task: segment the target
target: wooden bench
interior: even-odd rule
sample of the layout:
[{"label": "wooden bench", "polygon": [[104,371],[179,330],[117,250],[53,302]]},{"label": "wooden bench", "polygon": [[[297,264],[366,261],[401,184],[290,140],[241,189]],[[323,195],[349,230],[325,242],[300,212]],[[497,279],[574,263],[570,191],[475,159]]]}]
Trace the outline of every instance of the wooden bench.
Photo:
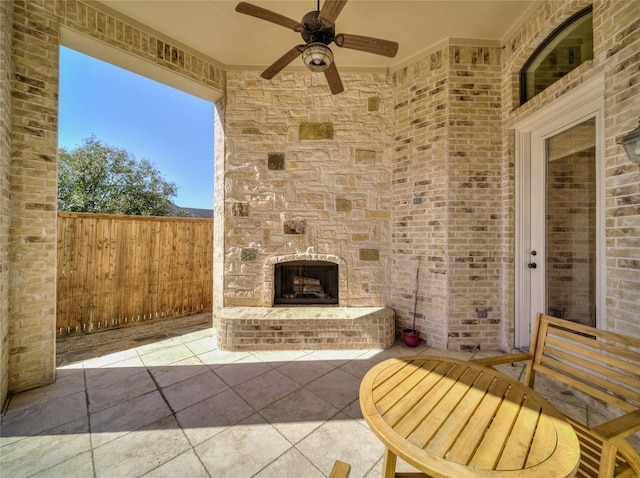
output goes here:
[{"label": "wooden bench", "polygon": [[572,418],[566,417],[574,428],[579,439],[581,451],[581,462],[576,477],[627,477],[640,476],[640,456],[626,438],[640,430],[640,340],[638,339],[537,313],[529,354],[512,354],[473,361],[488,366],[527,360],[525,384],[534,389],[535,374],[543,374],[587,395],[608,408],[614,407],[621,416],[605,423],[591,427]]}]

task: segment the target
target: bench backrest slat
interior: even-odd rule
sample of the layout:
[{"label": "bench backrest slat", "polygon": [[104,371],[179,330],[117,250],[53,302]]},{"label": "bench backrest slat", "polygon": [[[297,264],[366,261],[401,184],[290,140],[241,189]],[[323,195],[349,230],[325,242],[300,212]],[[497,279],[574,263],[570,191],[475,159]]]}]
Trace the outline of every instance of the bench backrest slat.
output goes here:
[{"label": "bench backrest slat", "polygon": [[[589,328],[590,332],[567,331],[557,327],[552,327],[554,336],[561,336],[571,341],[575,341],[587,347],[593,347],[593,339],[598,337],[598,343],[595,349],[599,352],[606,353],[614,358],[618,357],[622,358],[625,363],[636,367],[636,370],[640,372],[640,363],[638,363],[638,351],[632,349],[639,347],[640,340],[624,336],[607,331],[606,337],[602,332],[606,332],[601,330],[593,328]],[[581,328],[587,327],[580,324]]]},{"label": "bench backrest slat", "polygon": [[532,339],[533,360],[527,373],[526,382],[532,387],[535,373],[543,373],[626,412],[637,410],[640,406],[640,340],[612,332],[598,329],[541,314],[537,314],[535,333]]},{"label": "bench backrest slat", "polygon": [[[634,388],[637,384],[635,368],[632,364],[626,363],[629,368],[625,367],[625,363],[596,351],[588,358],[583,355],[583,349],[567,342],[559,341],[550,336],[546,341],[545,357],[554,356],[576,369],[585,370],[592,376],[595,383],[605,388],[607,388],[611,382],[620,382],[628,387],[629,391],[634,392]],[[636,398],[640,401],[640,392]],[[602,379],[602,377],[607,377],[611,380]]]}]

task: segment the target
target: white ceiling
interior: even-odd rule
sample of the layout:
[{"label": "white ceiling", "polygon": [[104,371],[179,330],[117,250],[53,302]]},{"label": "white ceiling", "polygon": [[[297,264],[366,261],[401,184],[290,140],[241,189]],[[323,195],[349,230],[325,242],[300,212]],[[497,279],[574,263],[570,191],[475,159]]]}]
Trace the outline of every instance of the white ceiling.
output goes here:
[{"label": "white ceiling", "polygon": [[[348,33],[376,37],[399,42],[398,55],[392,59],[368,53],[340,48],[331,43],[336,64],[341,71],[365,69],[376,71],[396,71],[448,39],[458,44],[502,45],[540,3],[539,0],[351,0],[346,5],[336,21],[336,33]],[[303,43],[300,34],[273,23],[235,12],[238,1],[221,0],[100,0],[109,9],[148,27],[173,40],[220,63],[227,69],[253,69],[262,70],[295,45]],[[249,0],[249,2],[298,21],[304,14],[317,8],[317,0],[299,0],[277,1]]]}]

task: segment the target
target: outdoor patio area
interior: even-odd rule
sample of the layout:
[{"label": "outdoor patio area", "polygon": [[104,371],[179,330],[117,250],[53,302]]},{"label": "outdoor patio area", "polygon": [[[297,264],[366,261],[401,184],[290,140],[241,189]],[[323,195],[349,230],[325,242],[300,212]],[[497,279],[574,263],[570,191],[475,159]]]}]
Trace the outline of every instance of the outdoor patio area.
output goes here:
[{"label": "outdoor patio area", "polygon": [[[71,351],[68,343],[59,343],[57,383],[13,396],[2,417],[0,469],[3,477],[176,477],[326,477],[336,459],[352,464],[351,477],[381,477],[383,445],[368,428],[360,412],[358,394],[361,378],[373,365],[393,356],[420,354],[445,355],[464,359],[492,355],[496,352],[446,352],[423,345],[408,349],[401,340],[387,350],[244,352],[223,352],[216,347],[215,330],[210,327],[210,314],[203,314],[201,323],[193,318],[176,330],[175,321],[159,327],[127,329],[84,337],[85,347]],[[540,381],[538,390],[563,412],[590,421],[599,418],[569,392],[553,389]],[[502,371],[520,377],[523,367],[501,366]],[[414,471],[405,463],[399,463],[399,470]],[[110,339],[97,345],[99,336]]]}]

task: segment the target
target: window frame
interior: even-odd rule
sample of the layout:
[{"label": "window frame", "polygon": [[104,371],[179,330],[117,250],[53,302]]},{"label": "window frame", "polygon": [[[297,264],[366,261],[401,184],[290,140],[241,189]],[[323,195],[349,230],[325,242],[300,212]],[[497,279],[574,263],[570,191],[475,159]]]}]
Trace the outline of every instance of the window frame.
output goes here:
[{"label": "window frame", "polygon": [[[519,87],[520,105],[523,105],[530,100],[540,93],[535,94],[529,98],[527,98],[527,75],[529,67],[538,59],[539,55],[561,35],[567,28],[586,15],[593,14],[593,6],[591,5],[573,15],[565,21],[548,36],[534,51],[527,60],[521,69],[519,75]],[[584,63],[584,61],[578,65],[574,69]],[[571,71],[571,70],[564,74],[563,77]],[[546,89],[554,83],[552,83],[545,88]]]}]

